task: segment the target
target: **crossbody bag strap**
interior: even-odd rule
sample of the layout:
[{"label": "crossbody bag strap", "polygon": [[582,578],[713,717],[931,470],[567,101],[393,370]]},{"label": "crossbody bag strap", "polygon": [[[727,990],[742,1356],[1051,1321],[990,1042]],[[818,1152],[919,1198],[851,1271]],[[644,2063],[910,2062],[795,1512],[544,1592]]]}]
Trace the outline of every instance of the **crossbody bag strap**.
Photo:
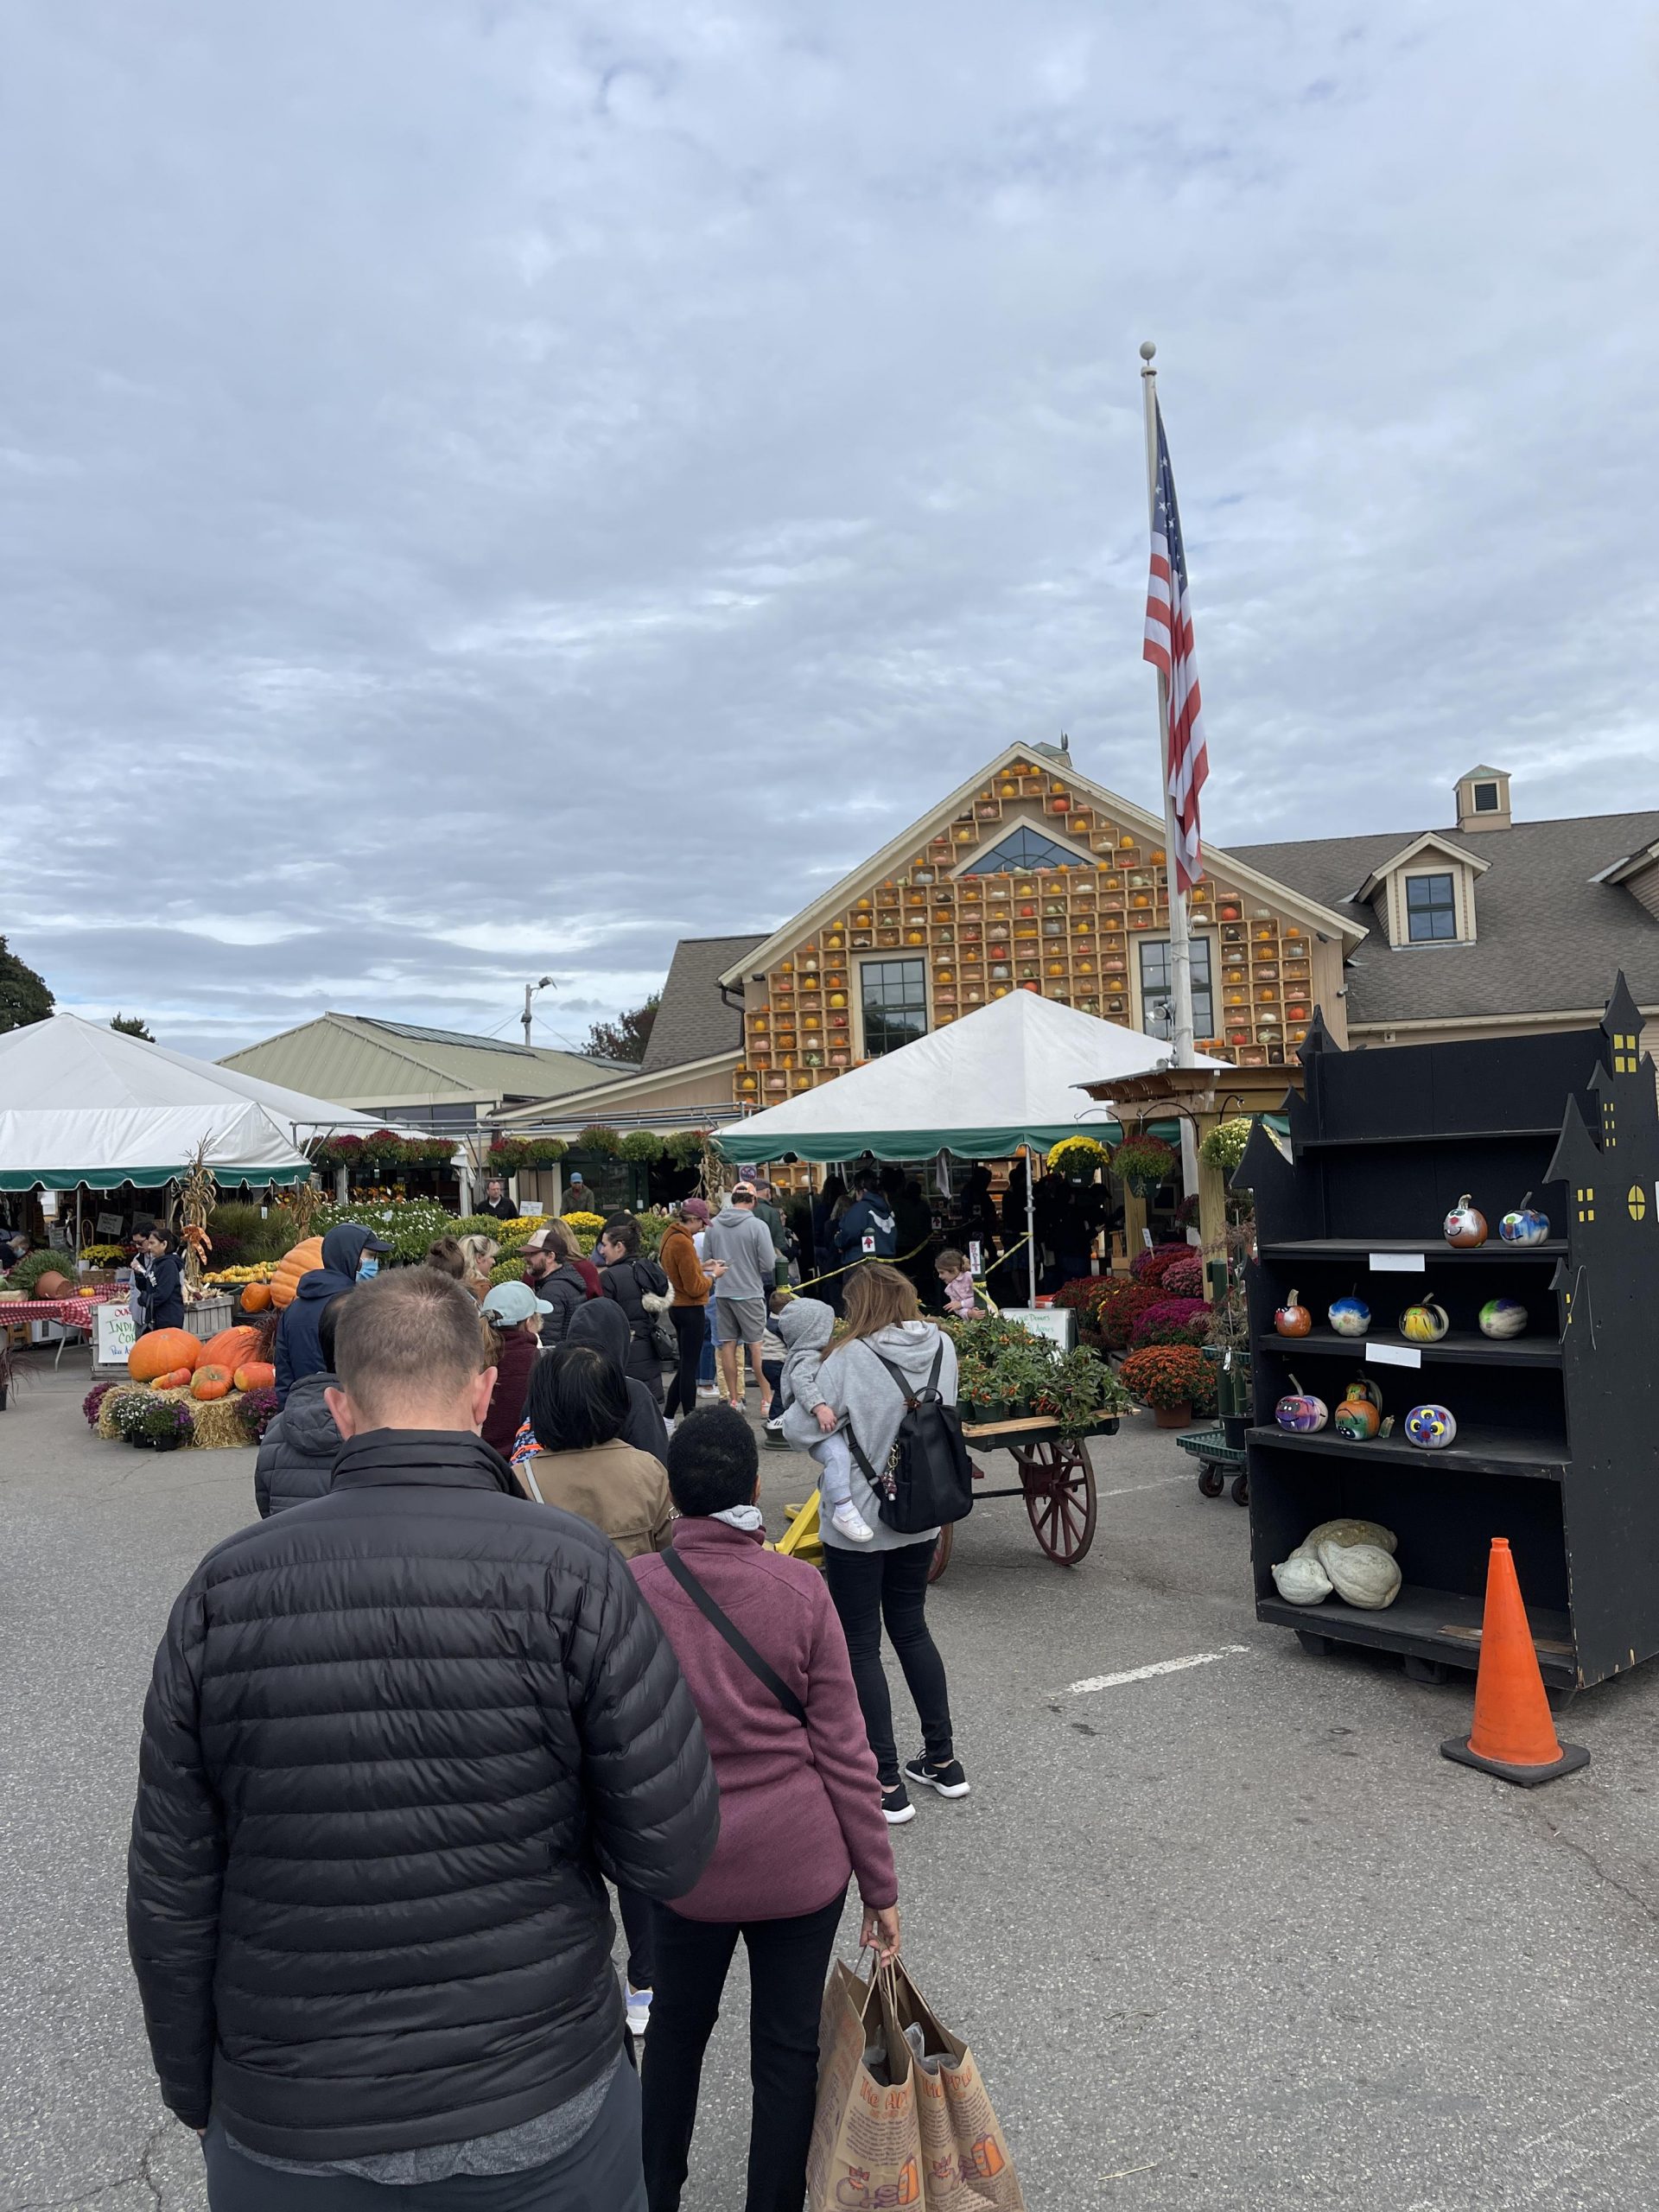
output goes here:
[{"label": "crossbody bag strap", "polygon": [[736,1627],[671,1545],[659,1555],[668,1571],[742,1662],[790,1716],[804,1726],[808,1719],[803,1702]]}]

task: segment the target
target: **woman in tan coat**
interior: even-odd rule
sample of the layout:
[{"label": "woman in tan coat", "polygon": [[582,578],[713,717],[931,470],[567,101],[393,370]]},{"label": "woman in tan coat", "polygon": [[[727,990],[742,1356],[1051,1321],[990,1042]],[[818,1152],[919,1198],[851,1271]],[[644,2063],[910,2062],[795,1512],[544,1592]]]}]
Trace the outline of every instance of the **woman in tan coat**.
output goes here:
[{"label": "woman in tan coat", "polygon": [[541,1356],[531,1377],[526,1409],[538,1450],[517,1470],[528,1496],[579,1515],[608,1535],[626,1559],[667,1546],[671,1514],[665,1469],[659,1460],[621,1440],[630,1407],[626,1382],[615,1364],[588,1346],[566,1344]]}]

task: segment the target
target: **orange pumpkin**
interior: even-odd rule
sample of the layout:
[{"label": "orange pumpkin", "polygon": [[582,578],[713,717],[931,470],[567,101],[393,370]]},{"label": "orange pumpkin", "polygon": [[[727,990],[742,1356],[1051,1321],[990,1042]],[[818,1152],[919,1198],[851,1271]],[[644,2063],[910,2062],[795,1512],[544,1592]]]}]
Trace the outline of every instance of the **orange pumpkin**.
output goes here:
[{"label": "orange pumpkin", "polygon": [[180,1367],[157,1378],[152,1387],[158,1390],[168,1390],[188,1387],[192,1380],[192,1370],[187,1367]]},{"label": "orange pumpkin", "polygon": [[191,1394],[194,1399],[200,1401],[213,1401],[227,1396],[232,1388],[232,1375],[222,1366],[204,1363],[195,1370],[191,1387]]},{"label": "orange pumpkin", "polygon": [[301,1276],[322,1266],[322,1240],[320,1236],[308,1239],[295,1246],[278,1264],[270,1285],[271,1304],[279,1309],[284,1309],[292,1302]]},{"label": "orange pumpkin", "polygon": [[148,1332],[137,1338],[128,1357],[129,1373],[136,1382],[150,1382],[160,1376],[182,1367],[193,1371],[201,1356],[201,1341],[183,1329],[164,1329]]},{"label": "orange pumpkin", "polygon": [[240,1301],[241,1310],[249,1313],[259,1313],[269,1309],[271,1304],[271,1292],[269,1284],[262,1282],[249,1282],[244,1288]]},{"label": "orange pumpkin", "polygon": [[234,1371],[234,1386],[238,1392],[274,1389],[276,1381],[273,1364],[263,1362],[251,1362],[239,1366]]},{"label": "orange pumpkin", "polygon": [[200,1364],[218,1366],[233,1373],[235,1367],[259,1357],[261,1340],[259,1329],[245,1325],[233,1326],[219,1332],[204,1345]]}]

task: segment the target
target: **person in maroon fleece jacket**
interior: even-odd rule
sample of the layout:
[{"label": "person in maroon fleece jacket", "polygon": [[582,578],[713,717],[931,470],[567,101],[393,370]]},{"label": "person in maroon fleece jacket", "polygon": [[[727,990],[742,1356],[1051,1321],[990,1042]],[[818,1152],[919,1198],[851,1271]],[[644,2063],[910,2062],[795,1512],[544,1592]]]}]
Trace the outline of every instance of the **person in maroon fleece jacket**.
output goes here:
[{"label": "person in maroon fleece jacket", "polygon": [[849,1878],[855,1876],[863,1908],[862,1940],[891,1958],[899,1948],[896,1875],[890,1837],[840,1622],[817,1570],[764,1548],[755,1435],[742,1415],[721,1406],[690,1414],[672,1437],[667,1460],[670,1491],[679,1513],[671,1551],[804,1714],[788,1709],[681,1586],[664,1554],[635,1558],[630,1567],[674,1651],[700,1716],[721,1792],[721,1840],[696,1886],[667,1905],[655,1904],[655,1997],[642,2064],[645,2163],[650,2212],[677,2212],[687,2171],[703,2056],[740,1935],[750,1955],[753,2102],[746,2212],[800,2212],[815,2104],[821,1999]]}]

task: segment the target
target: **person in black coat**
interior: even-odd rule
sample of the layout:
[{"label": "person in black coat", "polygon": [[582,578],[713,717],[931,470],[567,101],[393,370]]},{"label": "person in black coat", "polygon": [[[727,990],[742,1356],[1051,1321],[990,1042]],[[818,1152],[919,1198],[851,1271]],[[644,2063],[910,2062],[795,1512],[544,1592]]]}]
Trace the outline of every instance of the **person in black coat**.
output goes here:
[{"label": "person in black coat", "polygon": [[319,1345],[324,1365],[320,1372],[306,1376],[293,1386],[283,1409],[270,1424],[259,1446],[254,1479],[257,1511],[262,1518],[325,1494],[329,1487],[334,1459],[343,1440],[325,1395],[339,1386],[334,1370],[335,1329],[345,1300],[339,1294],[324,1306],[318,1322]]},{"label": "person in black coat", "polygon": [[624,2016],[602,1877],[656,1898],[682,1896],[700,1878],[719,1834],[718,1795],[697,1715],[668,1644],[616,1548],[589,1523],[522,1497],[505,1462],[476,1433],[490,1395],[475,1304],[435,1269],[397,1270],[352,1294],[337,1319],[332,1408],[344,1440],[328,1494],[232,1535],[206,1555],[173,1608],[146,1702],[128,1878],[128,1942],[163,2101],[185,2125],[204,2133],[209,2203],[304,2208],[375,2183],[431,2173],[518,2171],[517,2202],[643,2208],[637,2077],[623,2056]]},{"label": "person in black coat", "polygon": [[353,1290],[359,1280],[378,1273],[378,1257],[392,1249],[386,1242],[359,1224],[341,1224],[330,1230],[322,1239],[321,1266],[301,1277],[294,1298],[282,1315],[275,1341],[274,1361],[279,1403],[285,1406],[289,1389],[304,1376],[321,1371],[326,1364],[319,1344],[319,1325],[322,1309],[334,1297]]},{"label": "person in black coat", "polygon": [[[664,1361],[652,1340],[657,1314],[665,1316],[671,1300],[668,1278],[658,1262],[641,1254],[639,1225],[629,1217],[622,1216],[607,1222],[597,1249],[603,1296],[614,1300],[625,1314],[630,1328],[630,1346],[625,1372],[645,1385],[658,1405],[662,1403]],[[660,1301],[654,1309],[645,1304],[647,1298]]]},{"label": "person in black coat", "polygon": [[491,1177],[486,1183],[485,1198],[477,1210],[480,1215],[490,1217],[503,1221],[517,1218],[517,1210],[512,1199],[505,1194],[504,1184],[499,1178]]},{"label": "person in black coat", "polygon": [[173,1231],[159,1224],[150,1227],[142,1240],[142,1249],[132,1263],[132,1280],[140,1299],[137,1323],[139,1333],[161,1329],[179,1329],[184,1326],[183,1271],[177,1253],[177,1240]]},{"label": "person in black coat", "polygon": [[563,1341],[571,1345],[584,1344],[600,1351],[625,1376],[629,1401],[629,1414],[622,1433],[625,1443],[665,1461],[669,1436],[660,1402],[645,1385],[626,1372],[632,1341],[626,1317],[618,1302],[603,1297],[589,1300],[573,1313]]},{"label": "person in black coat", "polygon": [[565,1340],[572,1316],[593,1294],[577,1267],[544,1239],[549,1232],[537,1232],[526,1248],[522,1281],[552,1309],[542,1321],[540,1338],[543,1350],[556,1347]]}]

